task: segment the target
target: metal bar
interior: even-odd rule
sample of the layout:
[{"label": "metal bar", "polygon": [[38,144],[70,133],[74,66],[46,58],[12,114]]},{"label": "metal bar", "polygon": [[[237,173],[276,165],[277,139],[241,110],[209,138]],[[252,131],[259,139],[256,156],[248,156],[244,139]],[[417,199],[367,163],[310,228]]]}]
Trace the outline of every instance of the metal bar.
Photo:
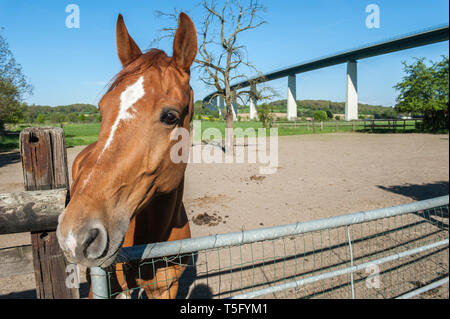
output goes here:
[{"label": "metal bar", "polygon": [[108,299],[109,297],[107,279],[107,272],[101,268],[99,267],[91,267],[90,270],[91,283],[92,295],[93,299]]},{"label": "metal bar", "polygon": [[300,286],[326,279],[365,269],[367,267],[376,264],[380,264],[393,261],[408,256],[441,246],[449,244],[449,239],[448,239],[430,244],[406,251],[378,259],[355,266],[321,274],[307,278],[289,282],[259,290],[230,297],[230,299],[245,299],[252,298],[288,289],[298,288]]},{"label": "metal bar", "polygon": [[396,299],[408,299],[428,291],[432,289],[436,288],[449,282],[449,277],[445,277],[447,278],[442,279],[425,286],[395,298]]},{"label": "metal bar", "polygon": [[269,227],[259,229],[200,237],[181,240],[122,248],[118,256],[118,262],[123,262],[189,253],[202,250],[246,244],[260,241],[271,240],[286,236],[296,235],[304,233],[366,222],[398,215],[415,212],[441,206],[448,205],[449,201],[449,195],[444,196],[422,201],[410,203],[402,205],[362,212],[304,222],[299,222],[291,224],[279,226]]},{"label": "metal bar", "polygon": [[[353,260],[353,253],[351,241],[350,232],[350,228],[351,227],[347,226],[347,234],[349,246],[350,254],[351,267],[355,266],[354,265]],[[351,277],[351,285],[352,295],[352,299],[355,299],[354,281],[354,279],[353,273],[352,271],[350,275]]]}]

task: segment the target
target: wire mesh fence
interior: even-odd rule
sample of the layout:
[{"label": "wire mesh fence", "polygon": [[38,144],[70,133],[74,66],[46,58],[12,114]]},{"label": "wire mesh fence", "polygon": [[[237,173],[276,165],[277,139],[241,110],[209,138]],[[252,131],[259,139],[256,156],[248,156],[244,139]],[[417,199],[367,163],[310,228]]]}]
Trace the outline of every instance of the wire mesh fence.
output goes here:
[{"label": "wire mesh fence", "polygon": [[[130,262],[118,264],[115,270],[103,271],[94,268],[94,275],[103,285],[103,293],[98,284],[93,286],[94,296],[122,297],[233,298],[393,298],[405,296],[419,298],[449,298],[448,276],[449,250],[448,196],[435,199],[373,211],[347,215],[308,222],[225,235],[209,236],[203,240],[196,239],[123,249],[122,258]],[[162,256],[165,250],[171,257]],[[153,257],[141,261],[135,259]]]}]

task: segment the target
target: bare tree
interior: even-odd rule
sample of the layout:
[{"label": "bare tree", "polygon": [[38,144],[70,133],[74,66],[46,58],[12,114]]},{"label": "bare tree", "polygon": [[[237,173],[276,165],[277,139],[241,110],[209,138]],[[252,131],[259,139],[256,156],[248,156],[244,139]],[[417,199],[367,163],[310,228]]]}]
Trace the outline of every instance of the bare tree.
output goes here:
[{"label": "bare tree", "polygon": [[[199,46],[195,67],[200,71],[200,80],[207,86],[215,89],[216,93],[210,97],[210,102],[216,98],[223,98],[226,108],[225,116],[227,129],[225,151],[231,151],[233,144],[233,104],[239,100],[244,101],[244,97],[252,96],[257,99],[268,98],[262,92],[272,92],[267,89],[251,90],[251,88],[244,90],[238,87],[232,87],[233,83],[249,80],[249,75],[260,78],[262,75],[252,63],[248,61],[248,55],[245,45],[240,44],[238,40],[241,34],[267,23],[258,15],[266,9],[256,0],[224,0],[220,1],[210,0],[202,0],[201,6],[204,12],[201,25],[198,26]],[[156,12],[158,17],[176,18],[180,10],[175,9],[173,13]],[[159,30],[164,33],[159,39],[172,36],[175,29],[169,27]],[[253,87],[262,80],[252,82]]]}]

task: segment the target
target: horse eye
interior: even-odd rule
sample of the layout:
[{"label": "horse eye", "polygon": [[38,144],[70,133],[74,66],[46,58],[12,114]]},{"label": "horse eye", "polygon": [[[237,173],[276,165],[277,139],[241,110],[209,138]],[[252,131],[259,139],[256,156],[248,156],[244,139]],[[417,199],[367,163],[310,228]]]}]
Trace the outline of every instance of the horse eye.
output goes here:
[{"label": "horse eye", "polygon": [[173,125],[177,123],[179,119],[177,115],[174,111],[168,110],[164,110],[161,114],[160,121],[165,124],[169,125]]}]

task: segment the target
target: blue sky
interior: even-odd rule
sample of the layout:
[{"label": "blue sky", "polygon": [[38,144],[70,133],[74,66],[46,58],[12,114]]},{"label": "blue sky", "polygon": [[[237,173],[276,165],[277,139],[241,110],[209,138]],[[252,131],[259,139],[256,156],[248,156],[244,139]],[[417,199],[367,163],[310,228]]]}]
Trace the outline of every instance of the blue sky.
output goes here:
[{"label": "blue sky", "polygon": [[[115,49],[115,24],[118,13],[122,13],[129,31],[142,50],[149,49],[151,43],[158,35],[158,30],[168,22],[155,18],[155,10],[172,11],[174,7],[181,8],[189,14],[196,25],[200,26],[202,13],[199,9],[199,0],[130,0],[126,1],[80,0],[68,1],[0,0],[0,31],[7,40],[14,55],[34,87],[34,94],[25,100],[29,103],[54,106],[75,103],[89,103],[97,105],[104,91],[105,85],[121,68]],[[339,0],[267,0],[262,2],[268,9],[262,16],[268,23],[243,35],[240,41],[246,45],[250,59],[263,73],[340,51],[440,24],[447,24],[449,20],[449,4],[447,0]],[[449,55],[448,41],[359,61],[358,66],[359,101],[366,103],[390,106],[395,103],[396,91],[391,87],[403,77],[401,61],[412,61],[412,57],[425,57],[432,60],[439,60],[441,55]],[[297,99],[329,99],[335,101],[345,101],[345,64],[297,75]],[[80,29],[70,29],[66,27],[66,6],[72,2],[80,7]],[[365,24],[367,14],[364,9],[370,4],[377,4],[380,9],[380,28],[368,29]],[[194,72],[192,82],[196,99],[201,99],[210,92],[198,79],[198,75]],[[284,99],[286,94],[287,79],[268,82]],[[171,43],[163,40],[158,47],[171,55]]]}]

